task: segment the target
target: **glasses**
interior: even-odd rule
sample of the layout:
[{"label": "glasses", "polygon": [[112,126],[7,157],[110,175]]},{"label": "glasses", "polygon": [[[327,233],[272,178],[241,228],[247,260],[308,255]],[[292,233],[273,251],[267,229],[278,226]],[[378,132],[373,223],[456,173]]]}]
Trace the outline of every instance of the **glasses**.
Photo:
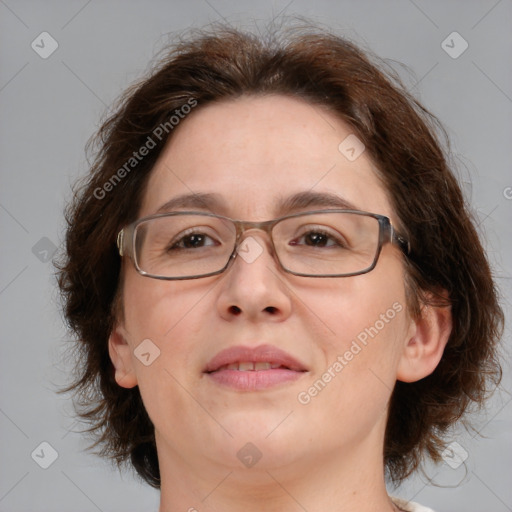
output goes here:
[{"label": "glasses", "polygon": [[118,232],[117,243],[120,256],[131,257],[138,273],[151,278],[169,280],[193,279],[217,275],[225,271],[239,254],[248,262],[255,260],[264,249],[253,239],[251,246],[247,243],[243,252],[253,252],[249,260],[241,251],[244,232],[251,230],[261,230],[269,235],[273,252],[283,270],[294,275],[308,277],[346,277],[368,273],[375,267],[383,245],[387,243],[396,244],[405,255],[410,254],[409,242],[395,230],[386,216],[355,210],[343,210],[337,209],[316,211],[294,214],[263,222],[250,222],[234,220],[227,217],[203,212],[182,211],[153,215],[138,220]]}]

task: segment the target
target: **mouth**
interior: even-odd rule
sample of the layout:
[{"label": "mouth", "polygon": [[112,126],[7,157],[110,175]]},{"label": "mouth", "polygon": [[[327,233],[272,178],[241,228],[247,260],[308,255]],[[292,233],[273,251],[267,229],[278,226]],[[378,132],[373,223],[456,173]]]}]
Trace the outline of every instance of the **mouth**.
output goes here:
[{"label": "mouth", "polygon": [[279,363],[274,363],[262,361],[260,362],[247,361],[245,362],[237,362],[229,364],[224,365],[220,367],[215,371],[231,370],[240,371],[257,371],[272,370],[280,368],[289,370],[290,368]]},{"label": "mouth", "polygon": [[254,348],[243,346],[237,346],[226,349],[217,354],[206,366],[203,373],[218,384],[243,391],[253,391],[265,389],[295,381],[308,371],[305,365],[289,354],[276,347],[268,345],[261,345]]}]

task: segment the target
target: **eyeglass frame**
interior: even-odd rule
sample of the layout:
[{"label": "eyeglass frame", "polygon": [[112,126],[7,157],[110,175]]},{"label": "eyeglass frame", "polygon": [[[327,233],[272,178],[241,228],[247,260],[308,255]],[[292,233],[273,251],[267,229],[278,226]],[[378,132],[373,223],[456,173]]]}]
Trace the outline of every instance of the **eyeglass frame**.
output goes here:
[{"label": "eyeglass frame", "polygon": [[[207,212],[195,211],[178,211],[155,214],[138,219],[120,230],[116,239],[116,243],[120,257],[128,257],[132,260],[137,271],[141,276],[164,280],[188,280],[214,276],[225,272],[236,257],[239,247],[243,241],[242,236],[246,230],[256,229],[264,231],[269,237],[274,255],[283,271],[300,277],[327,278],[350,277],[368,273],[374,269],[378,261],[383,246],[388,243],[396,245],[406,257],[411,253],[410,242],[394,228],[389,217],[379,214],[359,210],[347,209],[326,209],[294,213],[271,220],[258,222],[236,220],[225,216]],[[350,213],[375,218],[379,224],[379,237],[378,244],[373,262],[369,267],[360,271],[344,274],[307,274],[295,272],[288,269],[282,264],[275,247],[272,232],[276,224],[287,219],[314,214],[324,214],[326,213]],[[135,239],[134,235],[138,224],[163,217],[170,217],[179,215],[196,215],[212,217],[231,222],[235,227],[235,243],[234,248],[223,268],[214,272],[193,276],[168,277],[148,273],[140,268],[136,256]]]}]

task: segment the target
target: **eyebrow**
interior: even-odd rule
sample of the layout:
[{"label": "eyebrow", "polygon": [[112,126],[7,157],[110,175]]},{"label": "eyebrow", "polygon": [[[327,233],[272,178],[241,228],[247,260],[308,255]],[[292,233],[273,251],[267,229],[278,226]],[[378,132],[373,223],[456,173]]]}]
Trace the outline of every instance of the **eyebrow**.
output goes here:
[{"label": "eyebrow", "polygon": [[[286,198],[281,198],[277,203],[277,217],[279,217],[300,211],[315,208],[321,209],[328,208],[359,210],[354,205],[345,199],[333,193],[324,192],[302,191],[294,194]],[[224,198],[219,194],[211,193],[191,193],[177,196],[171,199],[161,206],[156,212],[156,214],[170,212],[179,209],[185,209],[214,212],[226,215],[228,209],[228,204]]]}]

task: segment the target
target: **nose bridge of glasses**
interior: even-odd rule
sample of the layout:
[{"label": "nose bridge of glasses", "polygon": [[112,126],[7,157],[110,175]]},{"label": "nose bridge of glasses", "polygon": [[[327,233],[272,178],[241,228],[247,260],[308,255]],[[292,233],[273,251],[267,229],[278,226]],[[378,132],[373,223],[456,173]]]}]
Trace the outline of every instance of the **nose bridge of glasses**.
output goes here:
[{"label": "nose bridge of glasses", "polygon": [[272,228],[276,221],[270,220],[268,221],[255,222],[249,221],[235,221],[235,225],[237,230],[237,237],[239,237],[247,231],[254,230],[264,231],[266,233],[270,235]]},{"label": "nose bridge of glasses", "polygon": [[[272,230],[276,222],[273,219],[268,221],[255,222],[247,221],[234,221],[236,232],[236,245],[240,246],[247,237],[259,234],[258,238],[262,239],[272,254],[274,250],[272,236]],[[265,232],[268,237],[261,237],[261,231]]]}]

